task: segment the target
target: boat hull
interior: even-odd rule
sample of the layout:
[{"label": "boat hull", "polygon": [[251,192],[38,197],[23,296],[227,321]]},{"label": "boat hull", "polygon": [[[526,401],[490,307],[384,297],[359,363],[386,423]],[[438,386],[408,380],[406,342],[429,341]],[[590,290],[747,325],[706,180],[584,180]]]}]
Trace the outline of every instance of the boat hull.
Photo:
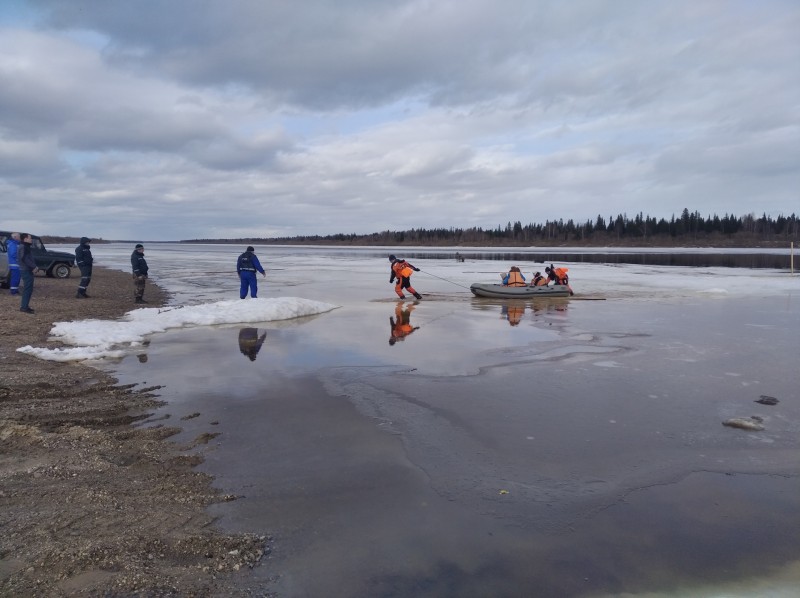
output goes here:
[{"label": "boat hull", "polygon": [[548,286],[540,286],[510,287],[499,284],[479,283],[475,283],[470,286],[471,292],[478,297],[497,298],[511,298],[520,299],[550,297],[568,297],[572,292],[569,286],[562,285]]}]

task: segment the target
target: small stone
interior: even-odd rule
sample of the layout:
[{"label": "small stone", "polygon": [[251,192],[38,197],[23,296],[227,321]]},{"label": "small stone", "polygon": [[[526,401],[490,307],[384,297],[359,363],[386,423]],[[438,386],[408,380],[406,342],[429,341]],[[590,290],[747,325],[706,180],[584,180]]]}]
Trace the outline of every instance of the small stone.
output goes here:
[{"label": "small stone", "polygon": [[750,418],[732,418],[721,422],[725,426],[751,431],[761,431],[765,429],[761,423]]},{"label": "small stone", "polygon": [[772,406],[776,405],[779,401],[777,398],[766,395],[761,395],[759,399],[754,401],[760,404]]}]

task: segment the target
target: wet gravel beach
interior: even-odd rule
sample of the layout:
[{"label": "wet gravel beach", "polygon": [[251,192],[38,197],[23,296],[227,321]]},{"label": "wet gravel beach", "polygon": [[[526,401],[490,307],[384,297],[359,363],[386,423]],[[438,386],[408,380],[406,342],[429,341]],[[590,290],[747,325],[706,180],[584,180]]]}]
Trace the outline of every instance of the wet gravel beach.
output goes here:
[{"label": "wet gravel beach", "polygon": [[[86,300],[75,298],[77,278],[61,280],[36,276],[32,305],[35,315],[19,312],[19,297],[11,297],[7,289],[0,290],[0,373],[0,596],[68,596],[72,595],[137,596],[180,596],[237,595],[230,583],[235,571],[258,564],[269,549],[265,536],[219,533],[205,508],[212,503],[234,499],[213,489],[210,477],[194,470],[202,458],[185,452],[187,445],[170,441],[181,422],[165,421],[135,428],[159,403],[157,388],[136,390],[115,384],[114,378],[86,365],[46,361],[15,351],[20,346],[59,346],[47,340],[52,323],[90,318],[115,319],[134,308],[130,274],[96,267]],[[162,305],[168,296],[154,284],[148,284],[145,296],[148,308]]]}]

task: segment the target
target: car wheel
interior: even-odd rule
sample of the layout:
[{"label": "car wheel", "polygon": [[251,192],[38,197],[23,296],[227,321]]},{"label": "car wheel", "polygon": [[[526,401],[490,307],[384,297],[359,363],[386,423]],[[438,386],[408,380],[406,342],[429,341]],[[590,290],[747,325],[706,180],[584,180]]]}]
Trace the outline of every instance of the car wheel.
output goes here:
[{"label": "car wheel", "polygon": [[53,276],[63,279],[65,278],[69,278],[71,273],[71,269],[67,264],[59,263],[54,265],[51,271]]}]

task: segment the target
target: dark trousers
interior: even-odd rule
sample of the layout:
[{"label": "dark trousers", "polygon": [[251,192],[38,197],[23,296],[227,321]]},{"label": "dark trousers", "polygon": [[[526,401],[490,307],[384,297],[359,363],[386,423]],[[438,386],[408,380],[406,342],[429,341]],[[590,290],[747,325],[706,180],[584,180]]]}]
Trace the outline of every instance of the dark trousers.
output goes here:
[{"label": "dark trousers", "polygon": [[78,289],[79,293],[85,293],[90,283],[92,272],[92,266],[80,266],[81,278]]},{"label": "dark trousers", "polygon": [[135,299],[142,299],[145,291],[146,276],[133,274],[134,288],[134,293]]},{"label": "dark trousers", "polygon": [[21,294],[21,304],[20,306],[22,310],[29,308],[29,304],[32,296],[34,285],[34,276],[33,271],[22,268],[20,268],[23,287]]}]

